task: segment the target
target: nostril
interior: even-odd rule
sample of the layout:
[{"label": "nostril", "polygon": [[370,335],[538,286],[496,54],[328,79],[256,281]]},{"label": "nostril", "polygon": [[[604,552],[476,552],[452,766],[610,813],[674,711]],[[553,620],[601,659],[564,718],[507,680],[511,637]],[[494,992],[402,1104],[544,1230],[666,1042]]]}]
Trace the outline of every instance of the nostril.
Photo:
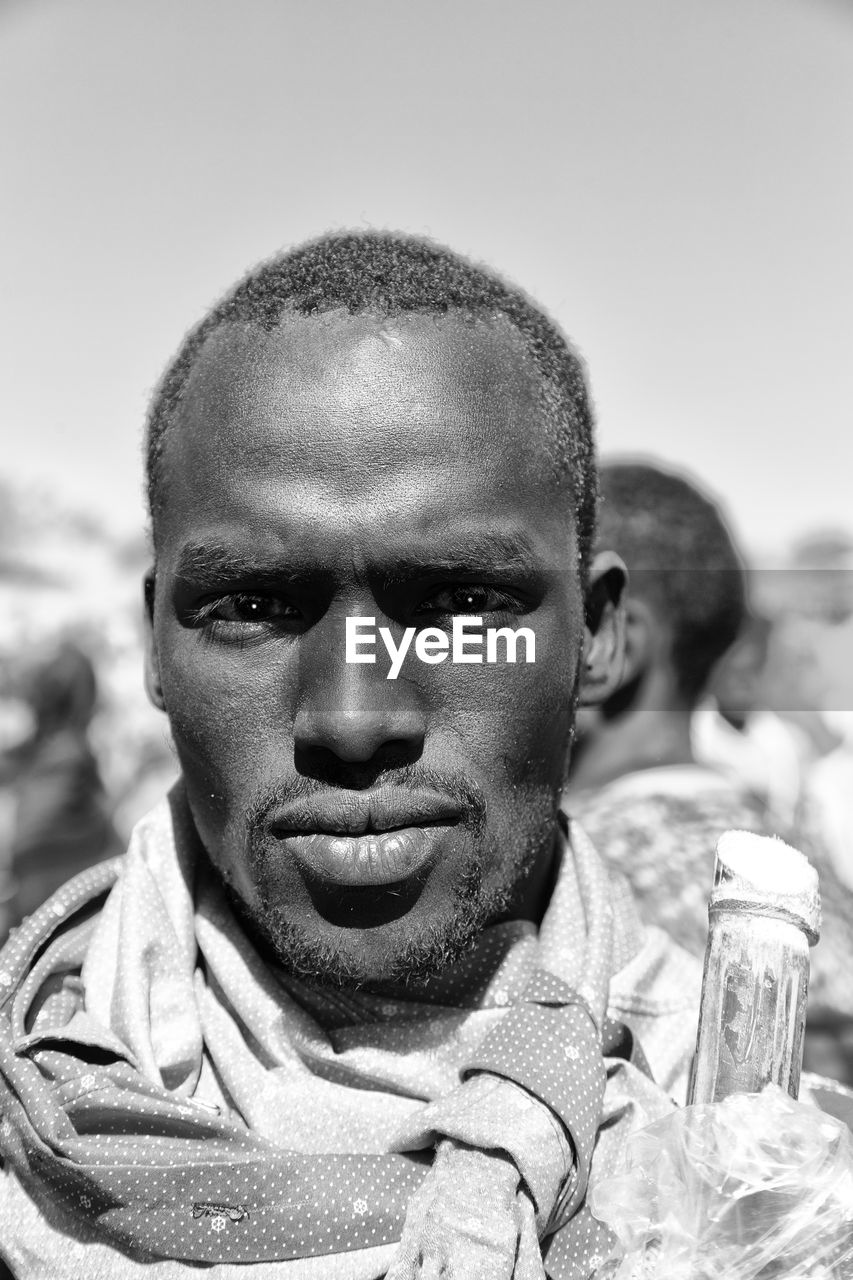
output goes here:
[{"label": "nostril", "polygon": [[294,739],[297,750],[308,751],[322,749],[347,762],[368,761],[385,749],[408,755],[419,752],[423,742],[425,727],[420,713],[415,709],[394,715],[382,715],[365,709],[359,712],[351,712],[340,707],[326,710],[306,709],[298,714],[294,728]]},{"label": "nostril", "polygon": [[412,766],[422,759],[424,751],[423,739],[416,741],[387,740],[368,758],[344,758],[334,751],[326,747],[296,747],[294,753],[294,765],[297,772],[307,778],[312,778],[330,787],[361,790],[376,786],[379,781],[393,771],[400,771]]}]

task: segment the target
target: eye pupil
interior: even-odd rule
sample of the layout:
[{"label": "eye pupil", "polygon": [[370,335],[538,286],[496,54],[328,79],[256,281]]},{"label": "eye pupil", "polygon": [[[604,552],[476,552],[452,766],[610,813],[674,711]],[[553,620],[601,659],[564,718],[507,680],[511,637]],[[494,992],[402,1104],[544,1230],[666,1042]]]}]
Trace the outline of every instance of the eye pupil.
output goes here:
[{"label": "eye pupil", "polygon": [[250,622],[265,620],[278,613],[274,602],[267,598],[259,596],[242,595],[234,598],[232,607],[235,615],[239,620]]},{"label": "eye pupil", "polygon": [[437,589],[425,599],[418,612],[425,613],[482,615],[499,611],[514,612],[522,612],[521,602],[502,588],[487,584],[466,585],[450,583]]}]

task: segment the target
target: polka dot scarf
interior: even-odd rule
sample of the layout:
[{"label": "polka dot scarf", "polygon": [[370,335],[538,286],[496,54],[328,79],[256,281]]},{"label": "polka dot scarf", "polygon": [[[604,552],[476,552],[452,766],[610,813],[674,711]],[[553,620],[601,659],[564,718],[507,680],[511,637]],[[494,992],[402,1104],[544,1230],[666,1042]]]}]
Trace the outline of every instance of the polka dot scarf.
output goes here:
[{"label": "polka dot scarf", "polygon": [[[582,831],[572,828],[550,905],[541,926],[518,920],[487,928],[474,951],[411,1001],[340,992],[289,980],[262,960],[194,846],[183,794],[178,790],[137,827],[127,857],[77,876],[17,932],[0,955],[0,1147],[25,1184],[34,1182],[72,1213],[84,1215],[108,1240],[140,1256],[212,1263],[281,1260],[358,1250],[398,1240],[408,1201],[426,1174],[437,1135],[510,1150],[537,1202],[537,1228],[566,1278],[587,1276],[584,1256],[607,1241],[582,1205],[606,1087],[603,1054],[623,1054],[624,1035],[604,1017],[610,973],[637,946],[635,919],[614,923],[607,876]],[[525,1147],[517,1097],[531,1095],[550,1113],[568,1159],[556,1178]],[[509,1082],[516,1090],[483,1092],[483,1078]]]}]

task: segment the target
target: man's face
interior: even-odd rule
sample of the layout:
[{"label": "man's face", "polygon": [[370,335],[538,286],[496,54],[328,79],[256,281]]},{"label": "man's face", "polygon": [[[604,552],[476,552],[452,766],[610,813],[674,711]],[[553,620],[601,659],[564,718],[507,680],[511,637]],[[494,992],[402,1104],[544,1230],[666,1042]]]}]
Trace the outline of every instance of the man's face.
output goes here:
[{"label": "man's face", "polygon": [[[507,327],[416,315],[389,321],[337,315],[288,318],[270,334],[250,325],[220,328],[203,350],[165,454],[163,511],[158,521],[152,659],[160,700],[168,712],[194,820],[203,845],[257,930],[293,971],[334,981],[371,983],[425,976],[459,954],[490,919],[525,908],[524,899],[549,875],[584,629],[570,497],[555,484],[540,432],[535,380],[517,335]],[[375,665],[345,662],[345,619],[373,618],[400,642],[405,627],[449,629],[457,614],[480,615],[485,626],[534,629],[535,663],[425,664],[411,648],[396,680],[389,680],[386,647],[377,639]]]}]

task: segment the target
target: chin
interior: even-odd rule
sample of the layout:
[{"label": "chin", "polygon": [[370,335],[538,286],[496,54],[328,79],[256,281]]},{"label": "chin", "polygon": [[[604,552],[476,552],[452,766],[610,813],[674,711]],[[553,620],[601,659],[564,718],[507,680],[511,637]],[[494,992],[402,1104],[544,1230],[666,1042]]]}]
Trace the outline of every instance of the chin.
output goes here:
[{"label": "chin", "polygon": [[375,990],[423,985],[470,951],[492,914],[492,903],[480,900],[468,903],[466,910],[460,912],[458,901],[453,908],[439,913],[413,910],[397,920],[374,927],[342,927],[318,918],[311,922],[289,920],[283,910],[264,904],[250,914],[254,932],[262,937],[286,972],[301,979],[341,988]]},{"label": "chin", "polygon": [[255,843],[251,901],[238,894],[229,876],[232,903],[259,944],[274,957],[285,972],[308,982],[348,989],[383,990],[420,987],[468,954],[488,924],[503,917],[540,854],[553,845],[553,816],[549,813],[534,830],[486,835],[423,869],[423,874],[401,883],[378,887],[347,888],[303,880],[287,882],[276,874],[276,863],[266,842]]}]

